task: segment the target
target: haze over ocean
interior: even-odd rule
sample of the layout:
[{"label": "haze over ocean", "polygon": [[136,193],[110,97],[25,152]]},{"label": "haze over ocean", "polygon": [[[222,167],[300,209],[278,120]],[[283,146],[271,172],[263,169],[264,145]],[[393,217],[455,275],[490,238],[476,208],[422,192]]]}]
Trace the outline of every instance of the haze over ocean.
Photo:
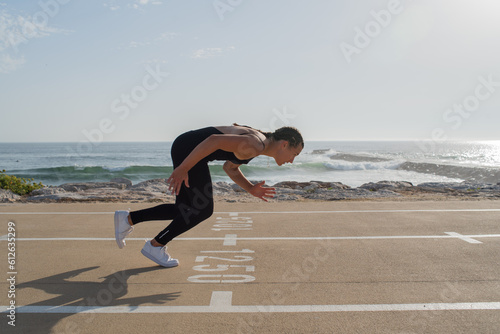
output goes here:
[{"label": "haze over ocean", "polygon": [[[285,181],[317,181],[340,182],[355,188],[363,183],[387,180],[392,181],[408,181],[414,184],[426,182],[459,182],[472,179],[484,183],[496,183],[500,174],[500,142],[396,142],[359,141],[343,142],[336,141],[306,142],[304,150],[296,159],[294,163],[279,167],[271,157],[257,157],[246,166],[241,167],[244,174],[251,180],[264,180],[269,184]],[[137,143],[103,143],[86,152],[77,150],[77,143],[18,143],[0,144],[1,168],[6,169],[8,173],[21,177],[32,178],[47,185],[58,185],[71,182],[103,182],[120,177],[128,178],[134,183],[157,178],[168,178],[172,170],[170,151],[171,142],[141,142]],[[232,182],[222,169],[222,162],[217,161],[210,164],[213,181]]]}]

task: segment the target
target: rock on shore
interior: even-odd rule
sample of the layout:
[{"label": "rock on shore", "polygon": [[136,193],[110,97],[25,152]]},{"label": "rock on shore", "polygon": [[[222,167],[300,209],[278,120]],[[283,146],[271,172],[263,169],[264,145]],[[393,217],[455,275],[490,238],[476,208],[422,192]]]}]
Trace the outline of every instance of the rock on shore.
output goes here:
[{"label": "rock on shore", "polygon": [[[323,201],[346,200],[387,199],[403,200],[408,199],[431,199],[435,200],[455,198],[460,199],[500,199],[500,183],[494,184],[486,184],[465,182],[457,183],[424,183],[416,185],[403,181],[382,181],[375,183],[367,183],[357,188],[353,188],[338,182],[326,182],[316,181],[304,182],[286,181],[273,185],[277,194],[271,201],[291,201],[316,200]],[[0,202],[6,203],[21,202],[173,202],[176,198],[169,193],[166,179],[157,179],[145,181],[134,185],[129,179],[113,179],[109,182],[69,183],[58,186],[49,186],[33,191],[30,195],[20,196],[6,190],[0,190]],[[230,202],[255,202],[260,200],[248,194],[235,184],[223,182],[215,182],[213,187],[216,200]],[[250,181],[254,184],[259,181]]]},{"label": "rock on shore", "polygon": [[0,202],[13,202],[17,201],[21,199],[21,196],[16,194],[9,190],[0,189]]}]

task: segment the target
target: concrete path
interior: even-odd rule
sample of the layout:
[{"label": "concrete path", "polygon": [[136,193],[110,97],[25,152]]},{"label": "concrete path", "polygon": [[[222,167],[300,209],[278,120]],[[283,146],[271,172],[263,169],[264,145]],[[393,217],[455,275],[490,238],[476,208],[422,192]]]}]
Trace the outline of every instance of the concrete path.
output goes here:
[{"label": "concrete path", "polygon": [[169,243],[169,253],[180,261],[180,267],[167,269],[157,266],[140,253],[145,239],[154,237],[168,222],[150,222],[137,224],[124,249],[118,249],[114,240],[113,211],[120,209],[137,209],[154,206],[149,204],[60,204],[0,205],[0,271],[5,275],[0,284],[1,333],[377,333],[500,333],[500,201],[387,202],[321,202],[216,204],[216,212],[211,218]]}]

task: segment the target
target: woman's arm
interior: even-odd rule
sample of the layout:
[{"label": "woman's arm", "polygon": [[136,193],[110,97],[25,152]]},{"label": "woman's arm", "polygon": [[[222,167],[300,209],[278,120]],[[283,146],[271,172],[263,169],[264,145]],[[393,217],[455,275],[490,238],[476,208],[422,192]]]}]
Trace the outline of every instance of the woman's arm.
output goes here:
[{"label": "woman's arm", "polygon": [[226,161],[223,166],[223,169],[230,178],[245,191],[250,192],[251,188],[253,187],[253,184],[244,176],[239,168],[240,164],[235,164],[230,161]]},{"label": "woman's arm", "polygon": [[267,201],[266,197],[267,198],[272,198],[276,193],[274,188],[263,187],[264,181],[258,183],[254,185],[245,177],[239,168],[240,165],[233,163],[227,160],[223,167],[224,170],[233,181],[242,188],[254,196],[260,198],[265,201]]},{"label": "woman's arm", "polygon": [[183,181],[189,188],[188,177],[188,171],[200,161],[212,153],[219,149],[237,154],[240,158],[247,159],[257,156],[263,148],[262,145],[256,137],[252,136],[230,135],[223,134],[221,135],[212,135],[196,146],[193,150],[177,168],[173,172],[167,181],[169,184],[169,190],[178,195]]}]

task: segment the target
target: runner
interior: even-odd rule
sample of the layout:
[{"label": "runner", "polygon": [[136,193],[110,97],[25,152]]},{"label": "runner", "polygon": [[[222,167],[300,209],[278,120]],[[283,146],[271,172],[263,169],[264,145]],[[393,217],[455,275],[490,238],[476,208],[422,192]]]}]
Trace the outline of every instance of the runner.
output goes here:
[{"label": "runner", "polygon": [[300,154],[304,146],[303,138],[298,130],[292,127],[282,127],[273,132],[264,132],[250,127],[233,124],[233,126],[208,127],[184,133],[173,142],[171,152],[174,170],[168,179],[169,189],[176,197],[175,204],[163,204],[150,208],[132,212],[124,211],[116,211],[114,216],[115,236],[119,248],[123,248],[125,244],[125,237],[132,232],[134,225],[145,221],[166,220],[173,221],[152,240],[147,240],[142,250],[142,254],[163,267],[173,267],[178,265],[179,261],[170,257],[167,251],[166,243],[212,216],[214,207],[212,185],[208,162],[216,160],[221,160],[225,161],[223,169],[233,181],[250,194],[265,201],[275,196],[275,189],[264,186],[264,181],[254,184],[248,181],[239,168],[243,164],[247,164],[255,157],[261,155],[273,157],[279,166],[288,163],[293,163],[296,156]]}]

